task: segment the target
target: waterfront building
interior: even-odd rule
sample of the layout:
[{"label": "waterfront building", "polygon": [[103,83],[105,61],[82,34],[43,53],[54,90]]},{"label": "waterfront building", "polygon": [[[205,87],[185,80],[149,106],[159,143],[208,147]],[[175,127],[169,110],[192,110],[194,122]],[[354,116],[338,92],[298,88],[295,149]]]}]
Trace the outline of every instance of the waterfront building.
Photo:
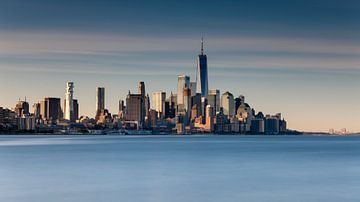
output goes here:
[{"label": "waterfront building", "polygon": [[220,90],[214,89],[210,90],[209,89],[208,100],[208,104],[213,107],[214,111],[214,113],[219,112],[220,108]]},{"label": "waterfront building", "polygon": [[146,98],[145,89],[145,83],[142,81],[141,80],[138,84],[138,93],[141,97],[141,101],[140,116],[141,123],[144,124],[145,120],[146,115],[147,117],[148,109],[150,108],[149,104],[148,95]]},{"label": "waterfront building", "polygon": [[64,118],[69,121],[72,121],[74,111],[73,102],[74,84],[73,82],[68,82],[66,86],[65,102],[64,109],[65,109],[64,112],[65,117]]},{"label": "waterfront building", "polygon": [[72,120],[74,121],[79,119],[79,104],[77,99],[73,99],[73,106],[74,110]]},{"label": "waterfront building", "polygon": [[171,105],[174,105],[171,107],[176,108],[177,102],[177,94],[174,94],[171,92],[169,99]]},{"label": "waterfront building", "polygon": [[211,105],[207,105],[206,108],[206,113],[205,130],[208,132],[213,132],[214,130],[214,110],[212,106]]},{"label": "waterfront building", "polygon": [[17,118],[17,124],[18,130],[23,131],[34,131],[36,128],[36,120],[35,116],[27,114],[23,114],[22,116]]},{"label": "waterfront building", "polygon": [[16,114],[20,117],[23,115],[25,115],[29,114],[29,104],[26,100],[25,98],[25,101],[23,101],[19,100],[17,104],[15,106],[14,110]]},{"label": "waterfront building", "polygon": [[145,96],[145,86],[144,82],[140,81],[138,85],[138,94],[131,94],[129,90],[129,92],[126,98],[125,122],[127,122],[131,124],[135,123],[136,124],[138,129],[140,128],[144,128],[145,126],[145,117],[148,116],[149,99],[148,96]]},{"label": "waterfront building", "polygon": [[208,80],[207,61],[207,57],[204,53],[203,43],[203,39],[202,37],[201,44],[201,52],[198,56],[197,59],[197,77],[196,81],[197,87],[197,93],[201,93],[202,98],[203,97],[207,97],[208,93]]},{"label": "waterfront building", "polygon": [[255,118],[251,120],[251,125],[250,130],[252,134],[263,134],[265,131],[265,122],[263,118]]},{"label": "waterfront building", "polygon": [[43,120],[47,120],[52,122],[53,123],[54,123],[60,119],[62,114],[61,111],[61,106],[60,102],[61,102],[60,98],[49,97],[45,97],[43,101],[40,102],[40,115]]},{"label": "waterfront building", "polygon": [[157,122],[159,115],[158,116],[159,112],[153,109],[150,109],[149,112],[149,127],[152,128],[156,128]]},{"label": "waterfront building", "polygon": [[235,98],[235,113],[237,113],[237,111],[240,106],[241,105],[245,104],[245,97],[242,95],[238,96],[240,97]]},{"label": "waterfront building", "polygon": [[196,107],[196,111],[197,109],[196,114],[197,116],[195,118],[202,115],[202,111],[201,108],[202,104],[201,99],[201,95],[200,93],[196,93],[195,95],[191,97],[191,101],[192,109],[195,105]]},{"label": "waterfront building", "polygon": [[5,112],[4,108],[0,107],[0,124],[3,124],[4,122]]},{"label": "waterfront building", "polygon": [[183,91],[184,99],[184,105],[183,103],[185,114],[185,119],[184,123],[187,125],[188,125],[191,114],[191,92],[190,88],[186,87],[185,89],[184,87],[184,93]]},{"label": "waterfront building", "polygon": [[34,103],[33,106],[33,113],[36,119],[40,119],[41,115],[40,117],[40,103]]},{"label": "waterfront building", "polygon": [[267,134],[274,135],[279,134],[280,130],[280,121],[279,117],[275,115],[276,116],[266,115],[265,120],[265,133]]},{"label": "waterfront building", "polygon": [[208,105],[207,98],[205,97],[201,97],[201,115],[203,119],[202,120],[203,125],[205,123],[206,113],[206,106]]},{"label": "waterfront building", "polygon": [[142,112],[142,96],[139,94],[131,94],[129,90],[129,94],[127,95],[126,102],[126,111],[125,120],[128,121],[133,121],[137,123],[139,127],[142,126],[143,121]]},{"label": "waterfront building", "polygon": [[190,85],[190,77],[185,75],[182,75],[178,76],[178,86],[177,101],[177,105],[183,105],[184,103],[184,98],[183,94],[184,88],[189,87]]},{"label": "waterfront building", "polygon": [[[74,122],[79,119],[79,104],[77,99],[73,99],[73,112],[72,112],[70,121],[73,122]],[[67,102],[65,98],[64,103],[64,110],[62,111],[66,112],[66,105],[67,107],[66,102]]]},{"label": "waterfront building", "polygon": [[125,113],[125,106],[124,101],[120,99],[119,101],[118,116],[120,120],[123,120]]},{"label": "waterfront building", "polygon": [[96,91],[96,117],[98,117],[98,116],[105,108],[105,88],[103,87],[98,87]]},{"label": "waterfront building", "polygon": [[165,109],[166,93],[167,92],[158,91],[160,92],[153,92],[152,95],[152,109],[156,110],[158,113],[159,118],[161,117],[165,117],[166,113]]},{"label": "waterfront building", "polygon": [[223,109],[223,114],[227,116],[234,116],[235,112],[235,106],[233,94],[227,91],[221,97],[221,106]]},{"label": "waterfront building", "polygon": [[251,129],[251,120],[253,119],[254,113],[253,109],[246,103],[242,103],[238,108],[236,112],[236,116],[243,125],[243,127],[244,127],[242,131],[245,132],[249,132]]}]

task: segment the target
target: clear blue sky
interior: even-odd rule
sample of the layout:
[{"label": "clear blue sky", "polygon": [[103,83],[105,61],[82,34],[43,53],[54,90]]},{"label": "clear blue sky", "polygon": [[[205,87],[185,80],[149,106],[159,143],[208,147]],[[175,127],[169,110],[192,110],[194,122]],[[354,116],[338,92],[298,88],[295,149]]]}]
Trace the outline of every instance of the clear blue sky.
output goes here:
[{"label": "clear blue sky", "polygon": [[138,80],[145,81],[147,92],[163,90],[169,93],[176,90],[177,74],[189,74],[194,81],[196,62],[196,56],[199,52],[201,35],[205,36],[205,51],[208,56],[209,84],[211,89],[227,90],[236,95],[244,94],[248,103],[258,111],[270,113],[282,112],[292,129],[311,131],[326,131],[330,128],[346,128],[353,131],[360,131],[360,1],[352,0],[315,0],[311,1],[299,0],[286,1],[282,0],[216,1],[102,1],[8,0],[0,0],[0,83],[2,91],[0,98],[0,106],[13,107],[19,97],[27,96],[31,104],[47,96],[51,96],[64,98],[65,83],[70,80],[75,82],[75,97],[79,99],[81,114],[93,116],[95,112],[95,88],[103,85],[106,89],[106,105],[112,113],[117,113],[117,100],[125,98],[128,90],[135,91]]}]

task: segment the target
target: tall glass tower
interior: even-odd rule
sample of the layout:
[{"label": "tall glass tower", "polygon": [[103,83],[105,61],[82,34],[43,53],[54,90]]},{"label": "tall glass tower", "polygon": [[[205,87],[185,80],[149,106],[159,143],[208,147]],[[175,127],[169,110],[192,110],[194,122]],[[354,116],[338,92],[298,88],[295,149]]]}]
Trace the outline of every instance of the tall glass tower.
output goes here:
[{"label": "tall glass tower", "polygon": [[201,44],[201,53],[199,56],[198,54],[197,67],[196,91],[197,93],[201,93],[201,96],[207,98],[208,92],[208,80],[207,61],[207,57],[204,53],[203,43],[203,39],[202,37]]}]

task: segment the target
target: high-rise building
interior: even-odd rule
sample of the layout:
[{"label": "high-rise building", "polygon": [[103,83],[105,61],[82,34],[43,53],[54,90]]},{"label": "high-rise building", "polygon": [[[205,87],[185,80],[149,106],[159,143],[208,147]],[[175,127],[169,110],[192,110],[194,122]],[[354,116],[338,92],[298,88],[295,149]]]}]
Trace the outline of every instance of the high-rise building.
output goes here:
[{"label": "high-rise building", "polygon": [[176,109],[177,103],[177,94],[173,94],[172,91],[169,98],[170,104],[171,106],[169,107]]},{"label": "high-rise building", "polygon": [[207,98],[205,97],[201,97],[201,109],[202,123],[204,124],[206,120],[206,107],[208,104]]},{"label": "high-rise building", "polygon": [[207,131],[212,132],[214,129],[214,114],[213,112],[215,111],[212,106],[208,105],[206,107],[206,113],[205,128]]},{"label": "high-rise building", "polygon": [[183,104],[185,112],[185,120],[184,122],[187,126],[191,115],[191,108],[192,110],[191,103],[191,92],[190,88],[186,87],[185,89],[184,87],[184,93],[183,91],[184,99],[184,104]]},{"label": "high-rise building", "polygon": [[196,82],[190,82],[190,87],[189,87],[191,91],[191,96],[195,96],[196,94]]},{"label": "high-rise building", "polygon": [[29,104],[26,100],[24,101],[20,101],[20,99],[16,105],[14,110],[16,114],[20,117],[23,115],[28,115],[29,113]]},{"label": "high-rise building", "polygon": [[191,92],[190,88],[186,87],[185,89],[184,87],[183,93],[184,99],[184,103],[183,103],[185,111],[188,112],[191,110]]},{"label": "high-rise building", "polygon": [[[73,99],[73,112],[72,112],[70,121],[73,122],[76,120],[78,120],[79,116],[79,106],[78,101],[77,99]],[[66,112],[66,104],[67,102],[65,98],[64,103],[64,110],[62,111]]]},{"label": "high-rise building", "polygon": [[280,123],[279,117],[275,116],[273,116],[267,115],[265,118],[265,133],[268,134],[279,134],[280,130],[280,126],[279,121]]},{"label": "high-rise building", "polygon": [[172,91],[169,97],[165,102],[165,118],[174,118],[175,116],[176,107],[177,99],[177,95],[172,93]]},{"label": "high-rise building", "polygon": [[63,117],[67,120],[72,121],[72,117],[74,112],[73,102],[74,84],[73,82],[68,82],[66,88],[66,95],[65,93],[66,100],[64,108],[65,108],[65,117]]},{"label": "high-rise building", "polygon": [[251,120],[251,125],[250,130],[252,134],[261,134],[265,132],[265,123],[263,118],[256,118]]},{"label": "high-rise building", "polygon": [[0,109],[0,124],[4,123],[4,117],[5,119],[4,113],[5,115],[5,111],[1,106]]},{"label": "high-rise building", "polygon": [[41,107],[40,103],[34,103],[33,106],[33,112],[36,119],[39,119],[40,117],[40,105]]},{"label": "high-rise building", "polygon": [[212,89],[213,90],[209,90],[208,100],[208,104],[212,107],[213,107],[215,113],[214,114],[217,112],[219,112],[220,108],[220,90]]},{"label": "high-rise building", "polygon": [[242,95],[238,96],[240,97],[235,98],[235,113],[237,113],[237,111],[240,106],[240,105],[244,105],[245,103],[245,97]]},{"label": "high-rise building", "polygon": [[133,121],[137,122],[138,126],[138,127],[142,127],[143,122],[144,120],[142,116],[142,107],[143,99],[141,95],[142,94],[131,94],[129,90],[129,94],[127,95],[126,102],[126,109],[125,120],[128,121]]},{"label": "high-rise building", "polygon": [[143,81],[140,81],[138,84],[138,94],[139,94],[144,97],[145,97],[145,85]]},{"label": "high-rise building", "polygon": [[190,77],[185,75],[182,75],[178,76],[178,86],[177,101],[177,105],[183,105],[184,103],[184,98],[183,94],[184,88],[189,87],[190,85]]},{"label": "high-rise building", "polygon": [[152,101],[153,107],[151,108],[158,112],[158,116],[161,117],[165,117],[165,105],[166,93],[161,91],[157,92],[153,92],[152,97]]},{"label": "high-rise building", "polygon": [[201,45],[201,52],[197,59],[197,77],[196,81],[197,87],[197,93],[201,93],[202,97],[207,97],[208,93],[208,80],[207,61],[207,57],[204,53],[203,43],[203,39],[202,38]]},{"label": "high-rise building", "polygon": [[96,116],[98,116],[105,108],[105,88],[103,87],[98,87],[96,93]]},{"label": "high-rise building", "polygon": [[142,128],[146,127],[145,123],[145,119],[148,115],[149,104],[149,100],[148,96],[145,96],[145,86],[144,82],[140,81],[138,85],[138,94],[131,94],[129,90],[129,92],[126,99],[126,106],[125,121],[137,122],[137,124],[138,128]]},{"label": "high-rise building", "polygon": [[120,119],[123,119],[124,118],[125,110],[125,105],[123,100],[119,100],[119,104],[118,115]]},{"label": "high-rise building", "polygon": [[192,110],[193,108],[196,109],[196,113],[195,113],[197,116],[195,118],[198,116],[201,116],[202,114],[202,104],[201,99],[202,101],[201,95],[200,93],[196,93],[194,97],[193,95],[191,99]]},{"label": "high-rise building", "polygon": [[79,104],[77,99],[73,99],[73,106],[74,110],[72,120],[74,121],[79,119]]},{"label": "high-rise building", "polygon": [[42,119],[47,120],[54,122],[55,122],[61,118],[61,109],[60,98],[47,97],[42,101],[40,103],[40,115]]},{"label": "high-rise building", "polygon": [[147,98],[145,94],[145,83],[142,81],[141,80],[138,84],[138,93],[141,97],[141,111],[140,109],[141,115],[140,114],[141,118],[141,123],[143,124],[145,120],[145,118],[147,114],[147,108],[149,108],[148,104],[149,104],[147,99],[145,98]]},{"label": "high-rise building", "polygon": [[221,100],[221,105],[223,109],[223,114],[227,116],[234,116],[235,112],[235,106],[233,94],[230,93],[230,92],[226,92],[222,95]]}]

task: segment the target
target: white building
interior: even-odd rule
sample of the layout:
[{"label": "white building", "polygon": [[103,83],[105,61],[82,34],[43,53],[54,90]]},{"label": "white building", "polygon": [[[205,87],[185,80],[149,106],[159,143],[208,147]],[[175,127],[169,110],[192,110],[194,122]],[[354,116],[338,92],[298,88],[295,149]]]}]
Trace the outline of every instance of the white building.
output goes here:
[{"label": "white building", "polygon": [[152,95],[152,109],[153,109],[158,112],[158,116],[165,115],[165,106],[166,92],[159,91],[157,92],[153,92]]},{"label": "white building", "polygon": [[65,107],[66,111],[65,112],[65,119],[71,121],[73,116],[74,111],[73,102],[74,82],[68,82],[66,87],[66,91],[65,98],[66,96]]}]

